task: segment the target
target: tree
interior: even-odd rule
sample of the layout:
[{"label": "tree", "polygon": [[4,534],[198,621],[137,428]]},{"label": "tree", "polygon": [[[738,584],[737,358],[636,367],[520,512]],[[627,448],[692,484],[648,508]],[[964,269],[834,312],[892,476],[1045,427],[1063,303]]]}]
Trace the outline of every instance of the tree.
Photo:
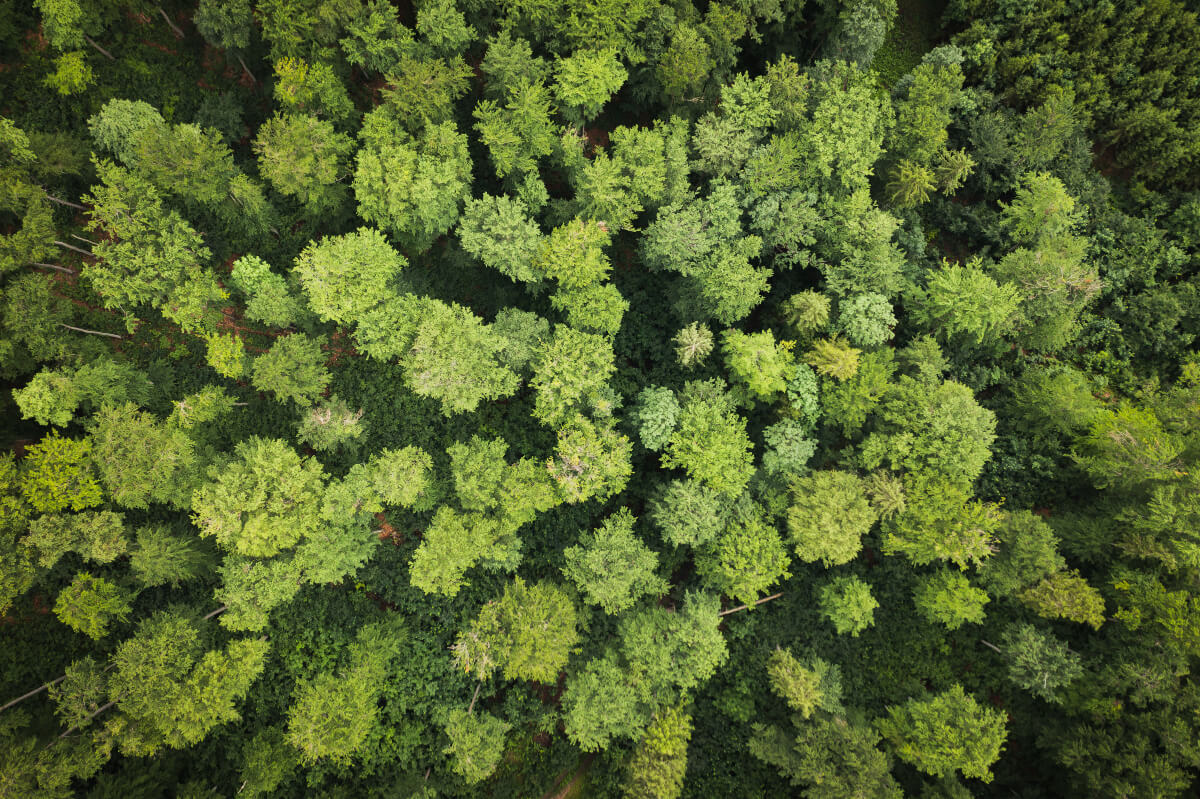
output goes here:
[{"label": "tree", "polygon": [[313,216],[332,211],[342,203],[346,194],[345,186],[338,182],[347,174],[346,162],[353,149],[353,141],[345,134],[337,132],[331,122],[306,114],[289,113],[276,115],[263,124],[253,142],[261,173],[280,194],[294,198]]},{"label": "tree", "polygon": [[275,62],[274,96],[277,103],[288,111],[320,115],[334,122],[339,122],[352,114],[354,107],[345,88],[329,64],[319,61],[309,63],[300,58],[286,57]]},{"label": "tree", "polygon": [[785,347],[775,342],[773,334],[769,331],[747,334],[731,328],[722,334],[722,347],[727,368],[734,380],[743,385],[750,395],[759,399],[768,399],[785,390],[792,363],[791,352]]},{"label": "tree", "polygon": [[810,719],[815,712],[838,713],[842,711],[841,669],[820,658],[810,657],[800,661],[789,650],[778,648],[771,653],[768,661],[767,670],[772,689],[794,711],[803,719]]},{"label": "tree", "polygon": [[429,56],[411,48],[402,47],[386,77],[387,83],[381,92],[388,111],[410,132],[415,133],[426,127],[451,121],[455,114],[455,103],[468,92],[473,71],[462,55],[441,58]]},{"label": "tree", "polygon": [[541,346],[533,362],[533,377],[529,383],[537,392],[534,411],[535,417],[544,424],[561,428],[572,416],[590,405],[594,408],[602,396],[606,382],[615,370],[613,350],[610,342],[601,336],[576,330],[563,324],[555,328],[552,337]]},{"label": "tree", "polygon": [[790,559],[777,529],[769,523],[762,508],[752,505],[735,507],[733,516],[713,543],[698,550],[695,560],[697,571],[707,587],[743,603],[751,604],[775,583],[791,576],[788,570]]},{"label": "tree", "polygon": [[682,707],[666,707],[654,715],[630,760],[624,790],[628,799],[677,799],[682,793],[687,760],[687,748],[692,732],[691,715]]},{"label": "tree", "polygon": [[966,576],[959,572],[944,568],[922,578],[918,582],[913,595],[915,605],[929,621],[943,624],[950,630],[958,629],[965,622],[975,624],[982,623],[984,616],[984,607],[989,600],[986,592],[972,586]]},{"label": "tree", "polygon": [[767,474],[778,477],[789,478],[803,474],[808,470],[808,463],[816,451],[816,443],[808,437],[809,428],[804,424],[793,420],[787,420],[771,425],[763,430],[763,439],[766,446],[761,463],[763,469]]},{"label": "tree", "polygon": [[603,500],[620,492],[626,485],[632,473],[630,458],[632,446],[627,437],[619,433],[608,424],[596,424],[582,416],[577,416],[560,429],[554,456],[547,461],[547,469],[557,484],[561,495],[569,503],[580,503],[592,498]]},{"label": "tree", "polygon": [[834,626],[839,635],[849,634],[854,637],[874,624],[874,610],[879,606],[871,592],[869,585],[853,575],[837,577],[825,584],[819,591],[818,600],[823,614]]},{"label": "tree", "polygon": [[429,302],[426,306],[426,315],[418,325],[415,337],[403,359],[406,382],[415,393],[441,400],[444,415],[473,411],[481,402],[513,394],[519,381],[517,375],[502,363],[502,353],[507,344],[506,340],[467,309],[455,304]]},{"label": "tree", "polygon": [[634,535],[633,528],[636,520],[626,507],[604,520],[600,528],[581,537],[580,542],[563,550],[564,561],[563,574],[577,586],[589,603],[597,605],[607,614],[617,614],[633,606],[636,601],[646,595],[655,596],[666,592],[667,582],[655,574],[658,563],[656,554]]},{"label": "tree", "polygon": [[1003,712],[979,706],[973,698],[965,694],[961,685],[955,684],[948,690],[922,698],[912,698],[903,704],[889,708],[887,717],[875,723],[883,736],[894,748],[899,757],[925,773],[941,778],[959,771],[964,777],[990,782],[992,778],[990,767],[999,757],[1006,737],[1005,718]]},{"label": "tree", "polygon": [[676,546],[702,546],[715,539],[723,528],[728,511],[728,504],[721,494],[696,480],[672,480],[652,499],[650,515],[661,531],[664,539]]},{"label": "tree", "polygon": [[162,309],[167,317],[189,331],[211,327],[216,306],[224,297],[211,273],[201,266],[212,256],[198,233],[175,211],[166,209],[158,192],[148,181],[106,160],[96,162],[96,169],[102,183],[92,187],[92,195],[84,198],[92,207],[88,230],[103,232],[106,238],[93,248],[97,261],[88,265],[83,273],[109,308],[146,304]]},{"label": "tree", "polygon": [[295,270],[313,311],[323,320],[343,325],[362,323],[365,313],[395,293],[395,280],[407,265],[406,259],[392,248],[381,233],[374,228],[362,227],[355,232],[339,236],[326,237],[307,246],[295,260]]},{"label": "tree", "polygon": [[976,344],[995,339],[1011,331],[1011,325],[1016,315],[1019,298],[1015,287],[1010,284],[999,284],[983,271],[979,259],[974,259],[963,265],[943,261],[941,268],[929,275],[925,289],[914,292],[913,317],[945,341],[961,338]]},{"label": "tree", "polygon": [[620,62],[614,47],[594,50],[577,50],[567,57],[558,59],[555,66],[555,77],[554,92],[563,110],[564,115],[573,125],[580,126],[595,118],[605,103],[626,81],[628,74]]},{"label": "tree", "polygon": [[295,750],[288,744],[281,729],[277,727],[270,727],[258,733],[245,744],[242,750],[242,766],[240,772],[244,787],[239,790],[251,797],[270,794],[288,778],[295,766]]},{"label": "tree", "polygon": [[192,499],[193,520],[202,536],[213,537],[222,548],[252,557],[269,557],[291,547],[314,530],[319,521],[318,514],[324,475],[321,465],[313,459],[301,457],[283,440],[252,437],[238,444],[234,451],[237,459],[222,468],[212,467],[209,471],[209,481],[198,489]]},{"label": "tree", "polygon": [[1066,563],[1058,551],[1058,540],[1049,525],[1040,517],[1028,511],[1007,513],[996,530],[996,553],[982,562],[979,572],[980,582],[995,596],[1010,596],[1065,568]]},{"label": "tree", "polygon": [[512,725],[485,712],[477,716],[457,707],[449,713],[444,728],[450,743],[443,751],[451,757],[453,770],[471,784],[483,781],[495,771],[506,746],[505,738]]},{"label": "tree", "polygon": [[877,512],[867,500],[863,480],[852,473],[836,470],[823,470],[792,482],[792,502],[787,512],[788,529],[798,557],[805,562],[821,561],[827,567],[849,563],[861,549],[861,540],[871,529],[878,517]]},{"label": "tree", "polygon": [[77,573],[71,584],[60,593],[53,611],[64,624],[97,640],[104,637],[108,631],[109,624],[115,621],[122,622],[126,620],[131,609],[131,596],[110,582],[85,572]]},{"label": "tree", "polygon": [[818,372],[838,380],[846,380],[854,376],[858,369],[861,351],[850,346],[839,338],[835,337],[816,341],[803,360]]},{"label": "tree", "polygon": [[535,171],[538,161],[551,153],[556,141],[551,115],[554,109],[549,90],[540,80],[519,77],[506,93],[504,105],[489,99],[481,100],[474,109],[475,127],[481,141],[488,149],[497,178],[513,178]]},{"label": "tree", "polygon": [[671,436],[662,457],[662,464],[669,468],[684,468],[689,476],[730,497],[739,495],[753,474],[752,444],[746,432],[746,421],[720,400],[694,399],[683,404],[678,428]]},{"label": "tree", "polygon": [[681,696],[706,681],[727,658],[727,648],[720,630],[719,599],[711,594],[687,593],[678,613],[659,607],[646,608],[626,618],[620,626],[620,649],[626,665],[646,700],[653,706],[677,703]]},{"label": "tree", "polygon": [[114,670],[109,680],[109,694],[126,721],[114,728],[119,731],[119,745],[125,754],[145,756],[154,754],[160,747],[183,748],[197,744],[214,728],[241,718],[235,704],[244,698],[264,668],[269,645],[265,640],[235,639],[222,650],[203,652],[196,624],[185,616],[170,611],[158,613],[140,623],[134,636],[121,643],[112,658]]},{"label": "tree", "polygon": [[365,430],[361,420],[363,415],[362,409],[355,411],[347,403],[336,396],[332,395],[307,411],[302,417],[297,434],[298,440],[320,451],[333,451],[343,448],[353,448],[356,441],[362,437]]},{"label": "tree", "polygon": [[677,424],[680,408],[674,393],[671,389],[658,386],[648,386],[639,393],[633,414],[633,420],[637,423],[639,437],[646,449],[660,452],[667,443]]},{"label": "tree", "polygon": [[282,401],[292,400],[302,407],[313,404],[325,389],[332,376],[325,365],[325,359],[320,340],[298,333],[278,337],[266,352],[254,359],[251,370],[251,384],[260,391],[271,391]]},{"label": "tree", "polygon": [[379,699],[389,667],[399,655],[407,634],[397,622],[390,620],[370,624],[360,629],[353,644],[349,648],[347,665],[341,669],[322,672],[301,685],[287,714],[287,739],[298,751],[302,763],[311,764],[326,758],[335,763],[348,763],[362,747],[375,728],[379,710]]},{"label": "tree", "polygon": [[795,785],[808,785],[803,794],[810,799],[840,799],[844,797],[878,797],[882,799],[900,799],[903,793],[891,774],[892,759],[877,748],[881,736],[867,723],[838,716],[818,716],[808,722],[796,725],[791,734],[779,728],[756,724],[748,748],[755,757],[775,767]]},{"label": "tree", "polygon": [[782,313],[787,324],[803,340],[827,327],[830,320],[831,301],[828,296],[812,290],[805,290],[792,295],[782,304]]},{"label": "tree", "polygon": [[485,193],[480,199],[466,199],[458,229],[459,239],[464,250],[478,258],[488,267],[499,271],[515,281],[535,284],[543,278],[534,265],[540,253],[542,235],[537,225],[529,216],[528,210],[520,199],[505,195],[495,196]]},{"label": "tree", "polygon": [[198,549],[193,536],[181,536],[162,526],[157,525],[139,528],[136,533],[135,543],[130,554],[131,571],[140,584],[149,587],[168,585],[176,586],[204,575],[210,570],[209,557]]},{"label": "tree", "polygon": [[[269,264],[258,256],[246,255],[233,262],[230,278],[235,287],[247,297],[246,317],[273,327],[284,328],[291,326],[303,318],[308,312],[288,288],[287,280],[272,270]],[[302,273],[297,259],[297,274]]]},{"label": "tree", "polygon": [[502,596],[485,604],[469,628],[460,634],[453,648],[455,659],[461,669],[487,681],[498,668],[506,679],[527,679],[549,684],[555,682],[578,638],[575,606],[566,592],[549,582],[540,582],[528,588],[519,576],[506,586]]},{"label": "tree", "polygon": [[1081,676],[1083,671],[1080,655],[1070,650],[1066,644],[1050,633],[1045,632],[1030,624],[1017,624],[1009,628],[1001,638],[1008,661],[1009,680],[1019,687],[1051,703],[1063,703],[1060,692]]},{"label": "tree", "polygon": [[467,139],[450,122],[426,127],[416,140],[397,127],[388,130],[386,135],[364,127],[364,146],[358,151],[353,185],[360,217],[385,229],[394,235],[403,247],[414,252],[425,251],[457,221],[461,205],[470,195],[471,165],[467,150]]},{"label": "tree", "polygon": [[845,334],[850,343],[863,347],[874,347],[883,344],[892,337],[892,329],[897,321],[891,305],[883,295],[875,293],[856,294],[840,304],[837,328]]},{"label": "tree", "polygon": [[162,422],[150,414],[138,410],[132,402],[121,405],[107,405],[93,418],[92,439],[92,456],[106,491],[113,501],[127,508],[148,509],[151,503],[166,503],[178,508],[186,508],[200,479],[203,463],[194,442],[184,431]]},{"label": "tree", "polygon": [[1105,621],[1103,596],[1076,571],[1054,573],[1018,595],[1020,601],[1040,616],[1047,618],[1059,618],[1089,625],[1097,631]]},{"label": "tree", "polygon": [[464,573],[493,551],[500,538],[495,521],[477,513],[462,513],[443,505],[437,511],[425,531],[422,542],[415,552],[409,566],[410,582],[424,592],[455,596],[465,583]]},{"label": "tree", "polygon": [[624,670],[615,651],[594,659],[569,676],[562,702],[566,732],[571,741],[585,751],[593,752],[604,748],[612,738],[635,735],[645,722],[642,709],[639,705],[640,693],[634,682],[635,677]]},{"label": "tree", "polygon": [[96,478],[92,458],[92,445],[90,440],[64,438],[52,431],[40,441],[26,448],[26,455],[21,464],[20,491],[26,503],[37,513],[56,513],[69,508],[76,511],[99,505],[103,499],[103,492]]},{"label": "tree", "polygon": [[993,553],[993,536],[1003,517],[996,506],[971,499],[962,487],[941,479],[921,476],[906,483],[905,510],[897,514],[885,527],[883,550],[885,554],[904,554],[913,564],[922,565],[938,560],[949,560],[961,569],[984,562]]},{"label": "tree", "polygon": [[676,356],[680,363],[685,367],[690,369],[702,363],[713,350],[713,337],[710,329],[696,322],[692,322],[680,330],[673,340],[676,345]]}]

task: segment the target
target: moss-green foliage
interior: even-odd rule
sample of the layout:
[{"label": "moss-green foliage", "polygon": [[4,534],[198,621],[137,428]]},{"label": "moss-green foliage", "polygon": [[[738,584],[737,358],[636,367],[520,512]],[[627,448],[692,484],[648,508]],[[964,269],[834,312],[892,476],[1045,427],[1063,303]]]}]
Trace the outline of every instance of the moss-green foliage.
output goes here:
[{"label": "moss-green foliage", "polygon": [[0,432],[0,704],[51,683],[0,715],[0,781],[15,795],[612,797],[1189,796],[1195,792],[1198,523],[1197,442],[1200,218],[1191,130],[1196,20],[1181,0],[739,2],[266,0],[132,6],[107,0],[0,3]]}]

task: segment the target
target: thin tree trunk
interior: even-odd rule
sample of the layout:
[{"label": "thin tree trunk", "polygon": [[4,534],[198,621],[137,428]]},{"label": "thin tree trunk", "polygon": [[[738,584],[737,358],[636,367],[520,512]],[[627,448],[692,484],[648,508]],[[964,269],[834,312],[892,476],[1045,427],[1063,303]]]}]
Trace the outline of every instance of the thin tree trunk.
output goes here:
[{"label": "thin tree trunk", "polygon": [[222,606],[206,615],[201,620],[207,620],[223,612],[228,609],[228,605],[222,605]]},{"label": "thin tree trunk", "polygon": [[482,687],[482,682],[478,683],[472,698],[469,704],[468,710],[468,714],[471,715],[478,696]]},{"label": "thin tree trunk", "polygon": [[86,329],[77,327],[60,322],[60,326],[75,331],[88,334],[102,336],[124,341],[124,336],[105,332]]},{"label": "thin tree trunk", "polygon": [[247,402],[235,402],[230,404],[233,406],[238,407],[244,406],[248,406],[250,404]]},{"label": "thin tree trunk", "polygon": [[[83,722],[86,722],[99,715],[114,706],[117,702],[111,701],[88,716]],[[78,729],[83,723],[72,727],[60,735],[59,739],[65,738],[71,733]]]},{"label": "thin tree trunk", "polygon": [[58,198],[46,193],[45,195],[47,199],[53,202],[64,206],[86,211],[88,210],[85,206]]},{"label": "thin tree trunk", "polygon": [[745,610],[757,605],[765,603],[783,596],[783,591],[778,593],[768,596],[751,603],[741,605],[727,610],[721,611],[718,615],[721,617]]},{"label": "thin tree trunk", "polygon": [[38,262],[34,262],[32,265],[39,268],[54,270],[68,274],[77,274],[76,270],[53,264]]},{"label": "thin tree trunk", "polygon": [[82,242],[87,243],[93,246],[98,246],[98,243],[75,234],[70,234],[70,237]]},{"label": "thin tree trunk", "polygon": [[980,639],[980,643],[981,643],[996,652],[1003,655],[1004,654],[1002,650],[996,646],[985,640]]},{"label": "thin tree trunk", "polygon": [[253,73],[251,72],[240,54],[236,56],[236,57],[245,72],[246,75],[251,79],[253,83],[257,84],[257,80]]},{"label": "thin tree trunk", "polygon": [[79,248],[61,241],[55,240],[53,243],[59,246],[87,256],[93,256],[92,252]]},{"label": "thin tree trunk", "polygon": [[182,39],[185,37],[185,33],[180,28],[174,24],[168,15],[162,7],[158,5],[157,9],[162,16],[164,20],[173,31],[178,39]]},{"label": "thin tree trunk", "polygon": [[88,36],[85,35],[84,38],[91,46],[111,60],[116,61],[115,57]]},{"label": "thin tree trunk", "polygon": [[35,689],[17,698],[12,700],[0,707],[1,712],[27,699],[32,697],[65,679],[65,674],[52,681],[42,685]]}]

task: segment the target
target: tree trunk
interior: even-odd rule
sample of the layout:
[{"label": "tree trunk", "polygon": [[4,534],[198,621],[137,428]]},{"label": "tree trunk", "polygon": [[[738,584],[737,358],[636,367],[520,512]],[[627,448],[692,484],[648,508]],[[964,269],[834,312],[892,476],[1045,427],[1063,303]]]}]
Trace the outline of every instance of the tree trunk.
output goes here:
[{"label": "tree trunk", "polygon": [[95,331],[77,327],[60,322],[60,326],[75,331],[88,334],[102,336],[124,341],[124,336],[100,331]]},{"label": "tree trunk", "polygon": [[158,5],[157,9],[164,20],[173,31],[178,39],[182,39],[185,38],[185,34],[179,27],[175,25],[162,7]]},{"label": "tree trunk", "polygon": [[985,640],[980,639],[980,643],[981,643],[996,652],[1002,655],[1004,654],[1002,650],[996,646]]},{"label": "tree trunk", "polygon": [[469,704],[468,710],[468,714],[471,715],[476,701],[482,687],[482,682],[478,683],[472,698]]},{"label": "tree trunk", "polygon": [[[112,707],[117,703],[114,700],[101,707],[90,715],[83,721],[86,722],[99,715]],[[67,738],[66,737],[77,729],[82,725],[75,725],[60,735],[59,739]]]},{"label": "tree trunk", "polygon": [[207,620],[216,616],[228,609],[228,605],[222,605],[222,606],[206,615],[201,619]]},{"label": "tree trunk", "polygon": [[47,199],[53,202],[64,206],[73,208],[84,211],[88,210],[85,206],[68,201],[63,200],[46,193],[45,195]]},{"label": "tree trunk", "polygon": [[93,246],[97,246],[98,243],[75,234],[70,234],[70,237],[82,242],[87,243]]},{"label": "tree trunk", "polygon": [[236,56],[238,61],[241,65],[246,75],[250,78],[253,83],[257,84],[257,80],[253,73],[251,72],[240,54]]},{"label": "tree trunk", "polygon": [[53,264],[35,262],[31,265],[38,268],[48,269],[57,271],[72,275],[77,274],[76,270]]},{"label": "tree trunk", "polygon": [[741,605],[727,610],[721,611],[718,615],[721,617],[745,610],[757,605],[765,603],[783,596],[783,591],[778,593],[768,596],[751,603]]},{"label": "tree trunk", "polygon": [[53,243],[59,246],[87,256],[94,256],[91,252],[74,246],[61,241],[55,240]]},{"label": "tree trunk", "polygon": [[27,699],[32,697],[65,679],[65,674],[52,681],[42,685],[35,689],[11,701],[0,707],[1,712]]},{"label": "tree trunk", "polygon": [[84,38],[92,47],[111,60],[116,61],[115,57],[97,43],[90,37],[85,35]]}]

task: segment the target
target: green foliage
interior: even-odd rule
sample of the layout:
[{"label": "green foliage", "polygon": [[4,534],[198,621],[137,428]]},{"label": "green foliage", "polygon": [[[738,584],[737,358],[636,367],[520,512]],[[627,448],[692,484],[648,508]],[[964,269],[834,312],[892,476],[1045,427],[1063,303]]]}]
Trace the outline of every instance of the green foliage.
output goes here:
[{"label": "green foliage", "polygon": [[577,50],[568,57],[559,59],[555,66],[555,96],[563,108],[565,116],[577,126],[591,120],[597,115],[604,104],[625,82],[628,75],[618,58],[614,47],[595,50]]},{"label": "green foliage", "polygon": [[931,622],[944,624],[950,630],[958,629],[963,623],[979,624],[984,618],[984,607],[989,600],[986,592],[972,586],[966,576],[959,572],[944,568],[920,579],[914,591],[914,602],[919,611]]},{"label": "green foliage", "polygon": [[679,426],[669,439],[662,457],[662,464],[669,468],[683,468],[690,477],[732,498],[739,495],[753,474],[752,444],[746,432],[745,419],[731,410],[723,399],[696,398],[685,402],[682,407]]},{"label": "green foliage", "polygon": [[323,672],[301,684],[287,715],[287,740],[298,751],[301,762],[310,763],[325,759],[338,763],[348,763],[362,747],[374,728],[379,712],[379,700],[382,684],[407,635],[397,622],[389,620],[362,627],[349,650],[349,662],[340,670]]},{"label": "green foliage", "polygon": [[855,576],[841,576],[834,579],[824,585],[819,591],[818,598],[822,614],[833,624],[838,634],[843,635],[848,634],[854,637],[874,624],[874,612],[878,605],[871,592],[870,586]]},{"label": "green foliage", "polygon": [[804,357],[805,362],[821,374],[843,381],[852,377],[858,370],[860,351],[836,337],[818,340]]},{"label": "green foliage", "polygon": [[458,232],[463,249],[477,257],[488,267],[499,271],[516,281],[535,283],[541,279],[541,273],[533,267],[541,248],[541,234],[535,222],[530,219],[526,208],[520,200],[507,195],[495,196],[486,194],[478,199],[468,199],[464,206]]},{"label": "green foliage", "polygon": [[323,116],[335,122],[343,119],[352,113],[353,107],[345,88],[328,64],[318,61],[310,64],[299,58],[285,57],[274,64],[274,94],[276,101],[288,111],[303,113],[308,112]]},{"label": "green foliage", "polygon": [[62,438],[57,432],[50,432],[41,441],[26,448],[26,455],[21,464],[20,491],[25,502],[38,513],[56,513],[68,508],[77,511],[98,505],[103,501],[103,493],[95,475],[92,458],[92,444],[90,440]]},{"label": "green foliage", "polygon": [[838,713],[842,711],[841,671],[839,667],[819,658],[797,659],[789,650],[777,649],[772,652],[768,661],[767,671],[773,691],[786,702],[789,708],[805,719],[811,718],[815,712]]},{"label": "green foliage", "polygon": [[983,562],[992,554],[994,533],[1003,519],[997,507],[972,499],[961,487],[943,480],[924,478],[907,485],[905,508],[887,523],[883,544],[884,554],[904,554],[913,564],[922,565],[939,560],[951,561],[961,569]]},{"label": "green foliage", "polygon": [[352,447],[356,441],[362,437],[365,431],[365,427],[362,422],[363,410],[351,408],[347,403],[336,396],[332,395],[307,411],[302,417],[297,434],[297,439],[319,451],[331,451],[346,447]]},{"label": "green foliage", "polygon": [[461,204],[469,195],[471,169],[466,136],[458,132],[451,122],[427,127],[416,141],[397,129],[386,139],[364,136],[365,144],[357,153],[353,185],[360,217],[389,231],[406,250],[417,252],[426,250],[457,221]]},{"label": "green foliage", "polygon": [[787,512],[788,530],[798,557],[805,562],[821,561],[826,567],[848,563],[857,555],[861,548],[861,538],[870,531],[877,518],[877,513],[867,499],[863,481],[852,473],[835,470],[823,470],[792,482],[792,501]]},{"label": "green foliage", "polygon": [[325,238],[308,246],[296,259],[295,269],[313,311],[323,320],[345,325],[363,321],[364,314],[389,296],[394,290],[393,283],[407,264],[405,258],[394,250],[378,230],[363,227],[350,234]]},{"label": "green foliage", "polygon": [[[290,290],[286,281],[282,276],[272,271],[269,264],[257,256],[245,255],[234,262],[230,276],[233,283],[247,298],[246,317],[273,327],[285,328],[294,324],[305,316],[306,311]],[[296,264],[299,271],[301,261]]]},{"label": "green foliage", "polygon": [[638,426],[638,433],[643,446],[654,451],[661,451],[668,442],[678,423],[680,408],[677,398],[671,389],[658,386],[648,386],[639,393],[632,415]]},{"label": "green foliage", "polygon": [[560,324],[555,329],[552,337],[540,347],[533,361],[533,376],[529,383],[537,392],[534,411],[536,418],[545,424],[560,428],[576,413],[590,406],[595,408],[607,380],[615,370],[612,344],[602,336],[577,330]]},{"label": "green foliage", "polygon": [[508,584],[502,596],[484,605],[470,627],[460,634],[453,648],[455,660],[459,667],[481,680],[487,680],[498,670],[508,679],[526,679],[551,684],[555,682],[578,638],[575,606],[566,592],[549,582],[540,582],[529,587],[518,577]]},{"label": "green foliage", "polygon": [[636,520],[628,510],[624,508],[604,521],[600,528],[582,536],[579,543],[563,550],[564,561],[563,574],[574,583],[589,603],[600,606],[605,613],[618,614],[631,607],[644,595],[661,595],[667,588],[667,582],[655,574],[658,564],[657,555],[634,535],[633,528]]},{"label": "green foliage", "polygon": [[711,331],[707,326],[703,326],[696,322],[691,323],[680,329],[673,340],[676,346],[676,356],[680,363],[685,367],[690,369],[702,363],[713,350],[713,336]]},{"label": "green foliage", "polygon": [[774,337],[770,331],[748,334],[731,329],[722,334],[722,347],[727,367],[735,381],[742,383],[752,396],[765,399],[785,390],[787,377],[792,365],[791,353],[787,348],[775,342]]},{"label": "green foliage", "polygon": [[677,546],[701,546],[713,540],[723,528],[727,511],[727,502],[721,494],[698,481],[689,479],[670,481],[654,499],[651,505],[651,516],[667,541]]},{"label": "green foliage", "polygon": [[850,343],[862,347],[874,347],[884,343],[892,337],[892,329],[897,322],[891,305],[883,295],[872,293],[854,295],[840,305],[837,326],[840,331],[845,334]]},{"label": "green foliage", "polygon": [[512,725],[485,712],[476,716],[462,709],[454,709],[449,713],[445,726],[446,735],[451,741],[444,751],[451,756],[453,770],[469,783],[482,782],[494,772],[505,750],[505,738]]},{"label": "green foliage", "polygon": [[303,458],[282,440],[253,437],[239,444],[235,450],[238,459],[222,468],[210,468],[208,482],[197,490],[192,500],[193,520],[202,535],[213,537],[222,548],[252,557],[268,557],[294,545],[304,536],[313,531],[318,522],[317,511],[323,488],[323,471],[320,464],[311,458]]},{"label": "green foliage", "polygon": [[277,338],[266,352],[254,359],[251,370],[251,383],[257,390],[273,392],[280,400],[291,400],[302,406],[312,405],[325,389],[330,379],[330,373],[325,365],[326,357],[322,349],[321,341],[303,334],[295,333]]},{"label": "green foliage", "polygon": [[989,782],[993,779],[990,767],[999,757],[1006,737],[1005,718],[1002,712],[978,705],[974,699],[966,694],[961,685],[955,684],[949,690],[923,698],[910,698],[906,703],[889,708],[887,717],[877,722],[878,729],[895,749],[898,756],[925,773],[942,778],[957,771],[966,777]]},{"label": "green foliage", "polygon": [[752,603],[777,582],[791,576],[788,570],[790,559],[778,530],[768,522],[760,508],[752,507],[747,509],[738,508],[724,529],[713,542],[698,551],[695,559],[697,571],[707,587],[743,603]]},{"label": "green foliage", "polygon": [[1047,577],[1018,595],[1020,601],[1040,616],[1047,618],[1059,618],[1089,625],[1097,631],[1105,621],[1105,603],[1101,594],[1076,572],[1058,572]]},{"label": "green foliage", "polygon": [[596,424],[581,416],[577,416],[559,430],[555,454],[547,462],[547,468],[555,482],[562,497],[569,503],[579,503],[594,498],[603,500],[618,493],[624,488],[632,474],[630,459],[632,446],[628,439],[606,424]]},{"label": "green foliage", "polygon": [[1064,642],[1030,624],[1018,624],[1006,631],[1001,640],[1008,659],[1008,675],[1011,682],[1048,702],[1062,703],[1063,698],[1059,693],[1082,675],[1083,668],[1079,654],[1070,650]]},{"label": "green foliage", "polygon": [[276,115],[263,124],[254,141],[260,172],[280,194],[294,198],[312,216],[332,211],[342,202],[346,194],[344,185],[339,182],[347,173],[346,163],[354,145],[349,137],[336,131],[330,122],[308,114],[290,113]]},{"label": "green foliage", "polygon": [[207,571],[209,559],[197,546],[192,538],[179,535],[161,526],[150,526],[137,529],[135,544],[130,555],[131,571],[140,584],[145,586],[178,585],[200,577]]},{"label": "green foliage", "polygon": [[94,639],[100,639],[107,634],[109,625],[115,621],[122,622],[126,620],[131,609],[130,596],[115,585],[106,580],[81,571],[59,595],[54,607],[55,614],[65,625]]},{"label": "green foliage", "polygon": [[93,70],[86,60],[86,54],[81,51],[72,51],[59,56],[55,61],[55,71],[47,75],[43,82],[46,86],[55,90],[62,95],[72,95],[81,93],[87,90],[95,81]]},{"label": "green foliage", "polygon": [[630,760],[624,789],[626,797],[640,797],[646,799],[678,799],[682,792],[687,761],[688,744],[693,731],[691,715],[682,707],[669,707],[661,710],[653,717]]},{"label": "green foliage", "polygon": [[503,363],[503,352],[508,342],[463,306],[431,302],[426,305],[426,314],[416,328],[415,336],[404,358],[405,380],[415,393],[441,400],[444,415],[474,411],[480,402],[506,396],[517,390],[518,376]]},{"label": "green foliage", "polygon": [[977,258],[963,265],[943,262],[941,268],[929,275],[926,288],[914,294],[913,317],[944,340],[952,340],[957,337],[979,344],[1003,335],[1011,330],[1010,325],[1016,314],[1019,300],[1015,287],[1010,284],[999,285],[983,270]]}]

